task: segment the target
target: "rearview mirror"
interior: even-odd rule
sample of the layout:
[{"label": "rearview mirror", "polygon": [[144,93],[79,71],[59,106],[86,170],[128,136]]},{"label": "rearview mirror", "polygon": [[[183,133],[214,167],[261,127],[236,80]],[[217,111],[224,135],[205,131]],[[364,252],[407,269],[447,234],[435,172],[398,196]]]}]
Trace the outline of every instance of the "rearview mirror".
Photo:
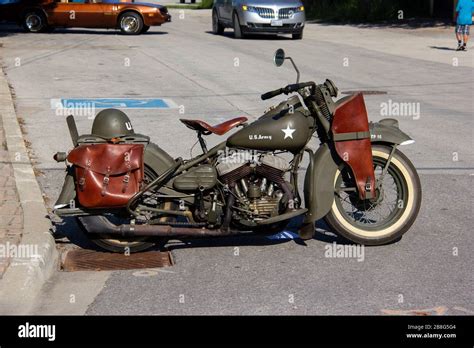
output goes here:
[{"label": "rearview mirror", "polygon": [[275,53],[274,58],[274,64],[278,67],[282,66],[286,58],[285,56],[285,52],[283,49],[279,48]]}]

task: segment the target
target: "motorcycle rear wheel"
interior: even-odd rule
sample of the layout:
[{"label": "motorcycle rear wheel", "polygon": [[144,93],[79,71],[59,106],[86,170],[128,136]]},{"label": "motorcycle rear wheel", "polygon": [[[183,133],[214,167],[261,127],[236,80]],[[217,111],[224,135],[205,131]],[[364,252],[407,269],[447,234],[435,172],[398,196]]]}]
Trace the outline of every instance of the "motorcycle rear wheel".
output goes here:
[{"label": "motorcycle rear wheel", "polygon": [[[167,240],[163,238],[134,237],[122,238],[118,238],[114,236],[100,235],[93,237],[85,231],[89,239],[95,244],[104,250],[116,253],[134,253],[148,250],[156,245],[163,246],[166,244]],[[157,174],[149,167],[145,163],[144,174],[144,180],[147,184],[157,177]],[[118,220],[123,222],[121,223],[130,223],[130,218],[126,218],[114,215],[111,215],[106,217],[117,225]],[[79,226],[84,229],[79,220],[78,222]]]},{"label": "motorcycle rear wheel", "polygon": [[[375,203],[368,200],[360,200],[356,191],[344,191],[339,189],[355,186],[348,167],[341,167],[336,173],[334,181],[335,185],[335,198],[331,209],[324,219],[333,231],[353,242],[366,245],[382,245],[396,241],[409,229],[414,222],[420,209],[422,194],[420,180],[414,166],[404,154],[396,150],[392,158],[387,172],[383,180],[381,191],[377,189],[377,196],[382,199]],[[377,180],[390,155],[391,147],[380,145],[373,145],[372,150],[376,178]],[[387,198],[390,193],[393,198]]]}]

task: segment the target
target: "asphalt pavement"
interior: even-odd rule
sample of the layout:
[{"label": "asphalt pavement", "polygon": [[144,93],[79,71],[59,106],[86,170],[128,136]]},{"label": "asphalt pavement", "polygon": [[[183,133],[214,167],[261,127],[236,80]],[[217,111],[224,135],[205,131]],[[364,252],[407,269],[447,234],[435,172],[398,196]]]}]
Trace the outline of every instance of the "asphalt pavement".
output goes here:
[{"label": "asphalt pavement", "polygon": [[[177,263],[173,267],[143,272],[134,271],[57,273],[45,288],[35,313],[82,314],[359,314],[408,313],[413,310],[423,310],[429,313],[464,315],[474,313],[472,250],[474,156],[473,131],[473,54],[470,46],[468,52],[456,52],[452,28],[409,29],[392,27],[308,25],[302,42],[285,37],[260,35],[246,40],[234,40],[229,30],[222,37],[210,34],[210,11],[172,10],[173,22],[136,37],[123,36],[114,31],[77,29],[59,30],[49,34],[26,34],[13,28],[1,33],[2,61],[8,78],[14,89],[17,114],[22,120],[47,204],[50,208],[59,192],[64,174],[62,165],[52,160],[54,152],[69,150],[71,146],[64,115],[56,115],[50,100],[78,98],[160,98],[168,101],[169,108],[127,109],[137,132],[146,134],[174,157],[190,157],[189,149],[197,142],[194,133],[179,122],[178,118],[200,118],[212,124],[243,115],[254,121],[267,108],[283,98],[262,102],[259,95],[295,81],[296,75],[290,64],[277,69],[272,62],[273,52],[281,46],[294,59],[302,73],[302,80],[333,80],[342,92],[361,90],[372,92],[365,97],[371,121],[392,116],[399,120],[400,127],[415,139],[417,143],[400,149],[412,160],[419,171],[423,188],[423,201],[418,220],[399,242],[384,246],[364,248],[364,259],[327,257],[326,250],[338,238],[320,221],[315,239],[302,242],[289,233],[273,239],[262,237],[204,240],[185,243],[174,241],[169,246]],[[79,246],[90,247],[74,224],[67,222],[57,230]],[[79,115],[77,121],[80,132],[89,132],[93,120]],[[414,107],[405,114],[397,113],[393,105]],[[220,142],[223,137],[209,136],[210,145]],[[60,247],[69,242],[63,238]]]}]

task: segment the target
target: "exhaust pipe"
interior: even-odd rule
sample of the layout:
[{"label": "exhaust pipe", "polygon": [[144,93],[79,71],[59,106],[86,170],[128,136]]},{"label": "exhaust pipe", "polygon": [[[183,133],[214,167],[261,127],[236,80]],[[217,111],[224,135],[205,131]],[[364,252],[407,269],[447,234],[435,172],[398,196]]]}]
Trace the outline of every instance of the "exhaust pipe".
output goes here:
[{"label": "exhaust pipe", "polygon": [[91,234],[105,234],[126,237],[207,237],[226,236],[239,234],[243,232],[232,231],[231,229],[225,230],[218,229],[214,230],[203,228],[177,227],[166,225],[137,225],[131,224],[115,225],[103,216],[84,216],[82,217],[78,217],[78,219],[86,231]]}]

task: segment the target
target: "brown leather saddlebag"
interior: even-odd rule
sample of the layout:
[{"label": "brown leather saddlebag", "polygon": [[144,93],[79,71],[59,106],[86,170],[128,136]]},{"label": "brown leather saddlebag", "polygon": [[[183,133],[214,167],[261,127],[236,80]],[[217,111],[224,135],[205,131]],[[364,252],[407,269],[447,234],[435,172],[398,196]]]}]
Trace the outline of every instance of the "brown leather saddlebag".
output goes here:
[{"label": "brown leather saddlebag", "polygon": [[375,198],[375,180],[370,135],[367,112],[362,94],[358,93],[344,100],[337,106],[332,124],[332,131],[337,153],[350,167],[354,175],[359,193],[361,199]]},{"label": "brown leather saddlebag", "polygon": [[81,145],[72,150],[69,154],[67,160],[74,165],[75,171],[76,188],[79,201],[82,207],[89,208],[97,208],[120,207],[125,206],[131,197],[140,190],[140,185],[143,180],[144,172],[143,155],[144,157],[144,146],[140,144],[92,144],[90,145]]}]

